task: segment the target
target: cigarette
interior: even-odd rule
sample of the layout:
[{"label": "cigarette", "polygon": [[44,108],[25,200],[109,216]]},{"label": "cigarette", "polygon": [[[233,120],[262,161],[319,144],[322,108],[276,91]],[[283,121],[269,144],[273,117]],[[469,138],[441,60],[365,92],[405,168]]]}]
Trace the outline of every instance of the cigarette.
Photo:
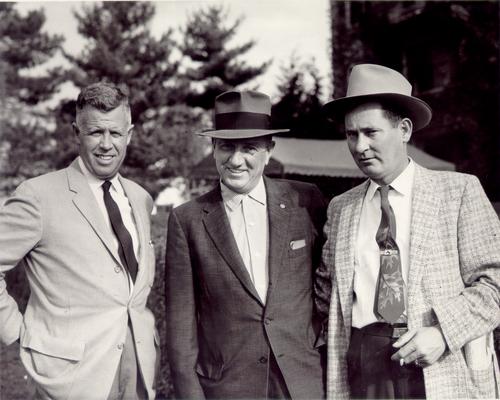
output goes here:
[{"label": "cigarette", "polygon": [[401,359],[400,360],[400,365],[401,367],[404,366],[404,362],[405,363],[403,358]]}]

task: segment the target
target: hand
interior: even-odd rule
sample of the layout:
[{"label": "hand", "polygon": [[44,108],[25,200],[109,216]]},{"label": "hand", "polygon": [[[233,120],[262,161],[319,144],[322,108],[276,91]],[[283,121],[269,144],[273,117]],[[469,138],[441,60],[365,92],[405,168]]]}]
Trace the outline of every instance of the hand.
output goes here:
[{"label": "hand", "polygon": [[446,342],[439,326],[434,326],[430,327],[424,327],[410,330],[399,338],[392,346],[399,349],[391,358],[394,362],[400,360],[401,365],[416,362],[418,366],[425,367],[431,365],[439,359],[446,349]]}]

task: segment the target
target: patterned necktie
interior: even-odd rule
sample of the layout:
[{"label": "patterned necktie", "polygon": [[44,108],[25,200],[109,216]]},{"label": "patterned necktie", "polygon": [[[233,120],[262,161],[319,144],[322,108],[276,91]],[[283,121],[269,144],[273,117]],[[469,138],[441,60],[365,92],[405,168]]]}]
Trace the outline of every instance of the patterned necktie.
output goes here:
[{"label": "patterned necktie", "polygon": [[402,277],[401,262],[399,249],[396,243],[396,225],[395,216],[388,200],[388,193],[391,186],[381,186],[379,189],[381,200],[381,221],[376,236],[376,241],[380,250],[380,270],[378,280],[377,290],[374,307],[375,314],[387,322],[392,323],[401,322],[398,321],[404,312],[405,308],[403,291],[404,283]]},{"label": "patterned necktie", "polygon": [[111,185],[111,181],[105,181],[102,185],[104,202],[110,219],[113,230],[118,240],[119,247],[118,250],[121,261],[127,268],[131,276],[133,282],[135,282],[138,268],[138,264],[135,255],[131,236],[124,224],[118,206],[109,193],[109,189]]}]

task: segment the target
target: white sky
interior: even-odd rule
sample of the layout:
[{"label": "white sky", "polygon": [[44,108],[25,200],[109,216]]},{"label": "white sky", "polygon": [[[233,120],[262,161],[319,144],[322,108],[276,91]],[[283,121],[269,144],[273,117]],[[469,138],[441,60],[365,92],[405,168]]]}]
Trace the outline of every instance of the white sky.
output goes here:
[{"label": "white sky", "polygon": [[[252,39],[258,43],[242,57],[249,65],[256,65],[270,59],[274,60],[266,73],[251,83],[258,85],[260,91],[276,97],[276,87],[280,73],[280,67],[288,64],[293,53],[302,60],[314,60],[322,76],[325,89],[323,101],[331,96],[331,70],[329,58],[329,37],[328,0],[196,0],[168,0],[155,2],[156,13],[150,27],[153,34],[158,37],[169,28],[176,30],[183,26],[188,14],[201,7],[211,4],[224,4],[228,10],[230,24],[242,15],[244,19],[234,40],[234,45]],[[77,31],[73,10],[80,10],[84,2],[53,1],[23,2],[16,4],[22,14],[29,10],[43,8],[46,15],[45,30],[51,33],[63,34],[66,39],[63,45],[68,53],[77,54],[82,49],[84,41]],[[70,86],[66,86],[58,97],[72,97],[76,95],[76,90]],[[64,63],[63,57],[59,56],[50,64]]]}]

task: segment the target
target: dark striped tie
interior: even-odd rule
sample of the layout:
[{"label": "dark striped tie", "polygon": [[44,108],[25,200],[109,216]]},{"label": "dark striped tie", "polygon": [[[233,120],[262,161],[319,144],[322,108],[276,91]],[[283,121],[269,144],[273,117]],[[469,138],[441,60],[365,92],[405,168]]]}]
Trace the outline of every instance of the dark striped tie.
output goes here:
[{"label": "dark striped tie", "polygon": [[138,264],[135,255],[131,236],[124,224],[118,206],[109,193],[109,189],[111,185],[111,181],[105,181],[102,185],[104,202],[110,219],[113,230],[118,240],[119,246],[118,250],[121,261],[127,268],[134,282],[136,278],[138,268]]}]

